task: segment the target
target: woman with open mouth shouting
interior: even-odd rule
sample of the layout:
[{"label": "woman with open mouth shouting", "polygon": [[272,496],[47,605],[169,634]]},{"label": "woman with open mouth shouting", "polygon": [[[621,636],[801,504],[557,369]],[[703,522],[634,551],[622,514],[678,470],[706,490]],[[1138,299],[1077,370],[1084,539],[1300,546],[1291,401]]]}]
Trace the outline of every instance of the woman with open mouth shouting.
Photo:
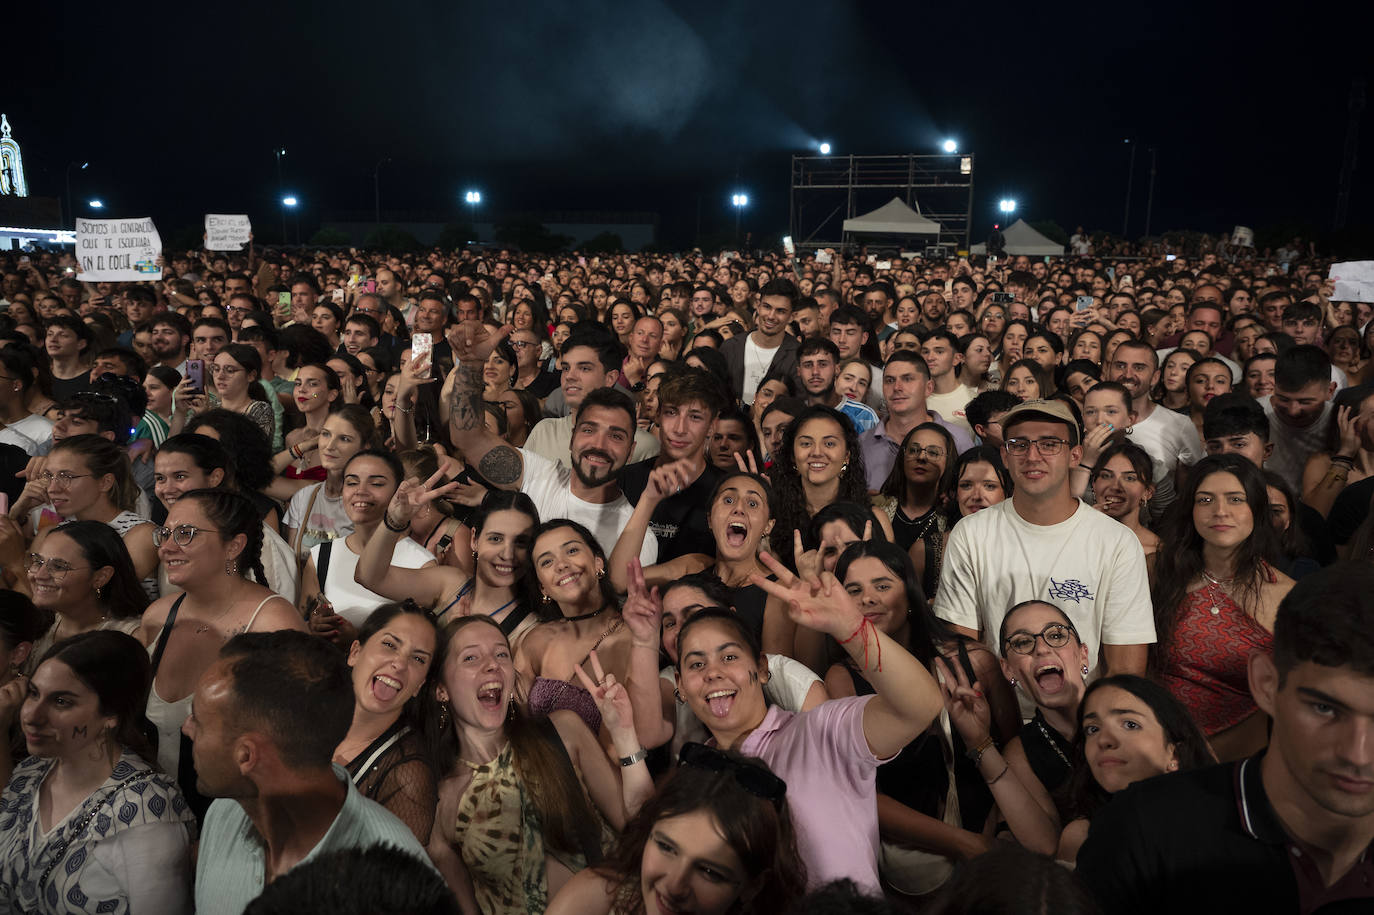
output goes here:
[{"label": "woman with open mouth shouting", "polygon": [[[578,715],[561,710],[537,718],[524,713],[517,695],[517,673],[509,640],[487,616],[469,616],[454,621],[443,633],[445,657],[435,695],[439,704],[437,716],[427,719],[443,781],[427,851],[466,911],[480,911],[489,915],[521,915],[544,912],[549,900],[579,869],[600,861],[606,836],[604,823],[618,832],[654,790],[635,727],[628,694],[616,675],[605,672],[596,653],[590,654],[591,677],[577,664],[573,670],[606,726],[619,767],[615,767]],[[567,536],[568,528],[560,527],[554,536]]]},{"label": "woman with open mouth shouting", "polygon": [[[791,633],[791,625],[768,626],[765,619],[786,617],[785,607],[751,582],[752,574],[769,574],[757,558],[762,544],[773,528],[775,495],[767,480],[755,472],[740,471],[720,479],[709,503],[708,523],[716,545],[715,555],[689,554],[641,570],[644,582],[651,587],[665,585],[688,574],[703,573],[719,579],[729,591],[729,601],[767,652],[791,654],[791,643],[780,641]],[[654,470],[635,510],[612,551],[608,576],[617,591],[623,593],[630,586],[630,563],[638,559],[652,514],[660,501],[691,482],[681,464],[673,463]],[[783,632],[778,641],[768,638],[774,629]]]},{"label": "woman with open mouth shouting", "polygon": [[875,688],[876,695],[831,700],[799,715],[766,705],[763,686],[770,669],[747,628],[735,614],[705,609],[688,619],[679,634],[678,689],[720,747],[760,758],[788,785],[790,797],[806,799],[790,805],[798,836],[798,848],[813,887],[843,877],[854,879],[865,893],[881,893],[877,862],[879,839],[875,780],[879,761],[897,753],[928,726],[943,706],[939,687],[919,661],[871,622],[830,573],[794,576],[770,554],[762,559],[779,580],[754,575],[754,582],[785,603],[795,623],[828,634],[846,651]]},{"label": "woman with open mouth shouting", "polygon": [[[391,451],[369,449],[353,455],[343,469],[342,506],[354,529],[346,537],[317,544],[311,550],[303,572],[300,605],[312,632],[333,641],[341,647],[352,644],[357,636],[357,628],[388,598],[355,581],[360,556],[378,528],[404,474],[400,461]],[[413,575],[418,570],[435,566],[434,556],[407,537],[393,543],[388,559],[400,573]]]},{"label": "woman with open mouth shouting", "polygon": [[335,750],[334,762],[345,767],[361,794],[383,805],[408,825],[421,843],[429,841],[437,800],[437,780],[428,758],[421,730],[424,715],[436,701],[433,687],[443,662],[433,615],[410,602],[383,604],[372,612],[360,626],[347,654],[356,699],[351,728]]},{"label": "woman with open mouth shouting", "polygon": [[539,520],[532,500],[521,492],[490,491],[469,521],[472,532],[473,570],[471,576],[458,567],[430,564],[414,570],[394,560],[398,547],[413,543],[406,534],[416,514],[456,488],[456,483],[437,485],[443,471],[437,471],[426,481],[404,480],[386,505],[383,523],[374,528],[357,565],[356,582],[390,599],[410,598],[423,607],[435,607],[440,626],[462,616],[479,615],[491,618],[516,646],[538,621],[538,598],[529,568],[530,537]]}]

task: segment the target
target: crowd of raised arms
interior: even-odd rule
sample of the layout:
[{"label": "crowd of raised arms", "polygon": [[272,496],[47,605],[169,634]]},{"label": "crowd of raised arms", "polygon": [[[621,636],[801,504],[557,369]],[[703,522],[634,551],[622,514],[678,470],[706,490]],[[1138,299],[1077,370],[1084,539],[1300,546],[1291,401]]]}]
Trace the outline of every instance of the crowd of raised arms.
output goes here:
[{"label": "crowd of raised arms", "polygon": [[542,255],[480,249],[409,254],[316,250],[165,253],[161,282],[86,283],[69,254],[0,252],[0,763],[0,913],[347,913],[1214,912],[1369,912],[1374,905],[1374,332],[1369,304],[1334,300],[1328,265],[1306,250],[1093,257],[1080,239],[1068,257],[885,258],[862,251]]}]

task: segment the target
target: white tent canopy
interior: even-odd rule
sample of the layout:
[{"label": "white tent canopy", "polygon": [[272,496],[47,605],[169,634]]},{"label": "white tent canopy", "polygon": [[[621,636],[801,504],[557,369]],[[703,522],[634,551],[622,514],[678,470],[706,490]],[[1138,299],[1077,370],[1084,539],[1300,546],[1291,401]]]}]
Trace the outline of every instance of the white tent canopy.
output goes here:
[{"label": "white tent canopy", "polygon": [[891,201],[875,210],[860,216],[844,220],[843,232],[855,233],[917,235],[938,235],[941,229],[939,224],[923,216],[908,206],[899,197],[894,197]]},{"label": "white tent canopy", "polygon": [[[1007,255],[1048,256],[1062,256],[1065,252],[1065,247],[1051,240],[1034,229],[1021,218],[1003,231],[1005,243],[1004,250]],[[972,245],[971,254],[986,254],[986,243]]]}]

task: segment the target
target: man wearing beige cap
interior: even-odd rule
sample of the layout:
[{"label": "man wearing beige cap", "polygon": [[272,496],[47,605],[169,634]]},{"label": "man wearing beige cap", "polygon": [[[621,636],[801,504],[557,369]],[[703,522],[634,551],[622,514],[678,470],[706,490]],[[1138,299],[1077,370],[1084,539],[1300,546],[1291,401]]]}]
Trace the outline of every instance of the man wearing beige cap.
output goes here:
[{"label": "man wearing beige cap", "polygon": [[1029,400],[1014,407],[1002,417],[1004,458],[1014,484],[1013,498],[964,518],[952,531],[946,549],[933,611],[965,634],[982,640],[1000,655],[999,632],[1004,614],[1014,605],[1031,599],[1050,603],[1066,613],[1090,651],[1086,670],[1056,672],[1062,677],[1145,672],[1148,647],[1156,639],[1143,550],[1131,530],[1071,496],[1069,473],[1082,459],[1080,429],[1065,402],[1057,400]]}]

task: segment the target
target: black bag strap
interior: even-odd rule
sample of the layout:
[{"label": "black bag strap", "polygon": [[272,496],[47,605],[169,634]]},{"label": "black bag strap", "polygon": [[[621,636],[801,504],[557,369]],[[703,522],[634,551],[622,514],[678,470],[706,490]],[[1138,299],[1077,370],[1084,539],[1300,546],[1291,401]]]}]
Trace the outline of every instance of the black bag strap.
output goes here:
[{"label": "black bag strap", "polygon": [[174,602],[169,610],[168,615],[158,636],[151,660],[151,666],[150,681],[155,678],[179,609],[186,596],[184,591]]},{"label": "black bag strap", "polygon": [[323,595],[329,567],[333,540],[326,540],[321,545],[319,560],[317,567],[317,577],[321,595]]}]

